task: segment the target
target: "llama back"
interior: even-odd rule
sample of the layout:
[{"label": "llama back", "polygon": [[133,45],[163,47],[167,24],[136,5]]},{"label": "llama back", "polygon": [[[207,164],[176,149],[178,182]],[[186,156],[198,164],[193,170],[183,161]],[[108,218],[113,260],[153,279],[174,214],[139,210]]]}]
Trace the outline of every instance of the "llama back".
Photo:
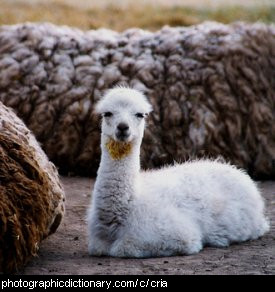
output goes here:
[{"label": "llama back", "polygon": [[[221,233],[235,234],[229,241],[247,240],[249,237],[256,238],[262,235],[269,230],[269,224],[264,215],[265,208],[263,199],[257,186],[244,171],[238,169],[234,166],[216,161],[204,160],[200,160],[163,168],[157,171],[150,171],[142,173],[144,186],[147,190],[147,192],[140,187],[140,193],[151,198],[154,202],[155,207],[159,204],[159,208],[170,206],[171,210],[176,209],[182,209],[182,212],[188,212],[199,225],[203,235]],[[209,236],[204,236],[207,243]]]}]

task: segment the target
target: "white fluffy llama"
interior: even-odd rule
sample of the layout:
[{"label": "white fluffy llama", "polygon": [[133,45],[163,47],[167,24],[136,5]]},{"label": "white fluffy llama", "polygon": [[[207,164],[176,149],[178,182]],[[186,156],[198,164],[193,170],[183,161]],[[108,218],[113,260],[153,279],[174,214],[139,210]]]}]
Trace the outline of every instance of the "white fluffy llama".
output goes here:
[{"label": "white fluffy llama", "polygon": [[189,162],[157,170],[144,172],[140,171],[140,148],[143,136],[146,116],[151,110],[151,106],[143,94],[135,90],[127,88],[116,88],[109,91],[97,105],[96,112],[103,115],[102,126],[101,143],[102,155],[88,217],[89,233],[89,254],[97,256],[105,255],[119,257],[152,257],[191,254],[199,252],[205,244],[218,247],[225,247],[234,242],[239,242],[260,237],[269,229],[269,225],[264,215],[264,202],[254,182],[242,171],[237,169],[233,166],[215,161],[204,160]]}]

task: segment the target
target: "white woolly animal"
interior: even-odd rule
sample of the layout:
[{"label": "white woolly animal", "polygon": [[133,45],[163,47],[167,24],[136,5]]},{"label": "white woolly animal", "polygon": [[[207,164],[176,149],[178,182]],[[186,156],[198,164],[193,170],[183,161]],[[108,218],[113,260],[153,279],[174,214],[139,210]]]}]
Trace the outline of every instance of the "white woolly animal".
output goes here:
[{"label": "white woolly animal", "polygon": [[140,150],[145,124],[145,117],[151,110],[151,106],[143,95],[138,91],[127,88],[116,88],[109,91],[97,105],[96,111],[103,116],[101,140],[102,155],[89,212],[89,254],[97,256],[105,255],[119,257],[152,257],[191,254],[199,252],[205,244],[218,247],[225,247],[234,242],[239,242],[260,237],[269,230],[269,225],[264,215],[264,202],[254,182],[242,171],[237,169],[233,166],[219,162],[206,160],[189,162],[153,171],[140,172]]}]

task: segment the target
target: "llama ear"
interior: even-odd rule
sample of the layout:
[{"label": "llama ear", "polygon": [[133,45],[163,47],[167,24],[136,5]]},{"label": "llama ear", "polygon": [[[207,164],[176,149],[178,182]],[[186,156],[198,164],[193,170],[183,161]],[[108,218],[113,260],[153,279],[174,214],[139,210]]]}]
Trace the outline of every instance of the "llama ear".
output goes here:
[{"label": "llama ear", "polygon": [[102,115],[105,111],[106,113],[106,105],[105,107],[106,102],[106,98],[111,91],[111,89],[106,89],[108,90],[105,90],[104,94],[100,96],[100,98],[96,103],[94,107],[93,113],[98,115]]}]

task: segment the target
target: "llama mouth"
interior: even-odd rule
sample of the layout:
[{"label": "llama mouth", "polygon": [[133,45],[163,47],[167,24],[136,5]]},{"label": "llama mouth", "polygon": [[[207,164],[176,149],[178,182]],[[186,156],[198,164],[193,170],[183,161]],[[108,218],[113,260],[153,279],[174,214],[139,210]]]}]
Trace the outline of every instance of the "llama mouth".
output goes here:
[{"label": "llama mouth", "polygon": [[118,142],[129,142],[129,138],[130,136],[131,135],[127,134],[119,133],[121,134],[116,134],[116,137],[115,137]]}]

